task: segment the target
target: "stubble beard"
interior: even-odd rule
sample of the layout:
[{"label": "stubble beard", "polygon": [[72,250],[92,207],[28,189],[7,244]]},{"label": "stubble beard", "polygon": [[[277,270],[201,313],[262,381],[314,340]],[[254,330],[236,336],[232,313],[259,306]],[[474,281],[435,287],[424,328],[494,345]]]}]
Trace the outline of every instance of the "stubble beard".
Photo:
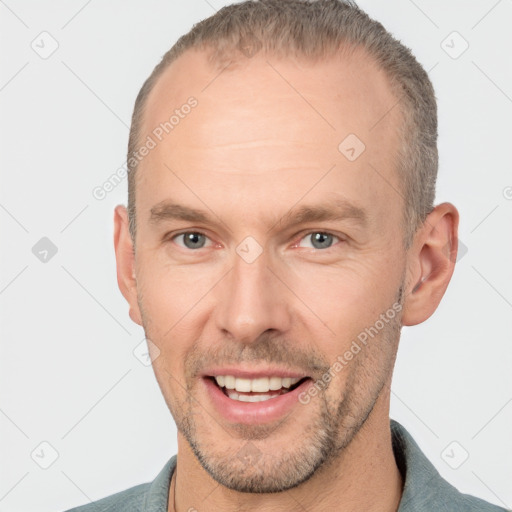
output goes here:
[{"label": "stubble beard", "polygon": [[[337,461],[341,461],[345,450],[368,419],[384,389],[390,382],[396,355],[401,326],[401,314],[397,314],[380,333],[378,340],[373,340],[379,347],[364,347],[361,351],[370,351],[364,355],[358,354],[350,363],[351,368],[341,399],[327,396],[328,386],[304,407],[317,407],[299,439],[289,439],[278,453],[265,450],[265,439],[271,439],[272,434],[283,436],[283,429],[287,428],[286,418],[278,425],[237,425],[233,427],[233,449],[223,446],[216,448],[215,441],[219,436],[215,434],[215,428],[221,428],[204,410],[193,396],[192,384],[187,384],[186,400],[175,407],[168,403],[179,431],[184,437],[204,470],[218,483],[230,489],[245,493],[278,493],[297,487],[317,473],[325,471]],[[398,303],[403,304],[401,285],[398,295]],[[276,360],[269,351],[268,362]]]},{"label": "stubble beard", "polygon": [[[273,434],[283,436],[283,429],[287,428],[287,417],[278,425],[237,425],[232,428],[233,450],[225,446],[215,447],[218,436],[205,423],[214,424],[214,428],[221,428],[198,404],[190,389],[184,402],[172,412],[179,431],[184,437],[203,468],[218,483],[232,490],[245,493],[273,493],[282,492],[298,486],[320,471],[324,472],[337,461],[341,461],[345,450],[368,419],[384,388],[390,383],[401,326],[401,315],[397,315],[381,332],[379,340],[372,340],[383,348],[376,349],[383,357],[358,355],[350,362],[353,367],[347,380],[342,398],[327,397],[328,387],[304,407],[315,407],[316,410],[298,439],[288,438],[280,451],[265,450],[265,439],[271,439]],[[380,364],[380,370],[375,371],[375,362]],[[269,353],[269,361],[274,360]]]}]

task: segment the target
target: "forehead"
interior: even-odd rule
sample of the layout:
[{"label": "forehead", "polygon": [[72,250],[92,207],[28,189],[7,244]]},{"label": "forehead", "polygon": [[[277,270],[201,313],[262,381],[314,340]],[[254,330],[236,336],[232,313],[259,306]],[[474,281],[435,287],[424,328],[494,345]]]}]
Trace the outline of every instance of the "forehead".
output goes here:
[{"label": "forehead", "polygon": [[[400,207],[399,184],[395,169],[401,119],[397,103],[384,73],[362,50],[314,63],[257,54],[251,58],[243,58],[234,65],[218,69],[211,66],[204,51],[190,50],[180,56],[161,76],[148,97],[140,139],[153,138],[156,144],[139,166],[140,184],[137,189],[137,206],[148,212],[152,206],[162,201],[179,180],[184,186],[193,185],[198,197],[208,198],[216,190],[224,191],[224,196],[246,194],[247,204],[253,199],[255,206],[263,201],[273,203],[267,192],[272,189],[288,202],[306,193],[320,200],[324,191],[336,188],[345,196],[372,207],[377,217],[396,204]],[[197,106],[184,108],[193,96]],[[175,117],[170,127],[169,119]]]},{"label": "forehead", "polygon": [[[155,127],[160,121],[168,119],[173,110],[184,104],[190,96],[195,96],[201,105],[202,121],[206,121],[208,112],[216,116],[222,113],[222,118],[216,118],[227,128],[229,121],[236,124],[241,117],[248,116],[253,128],[238,135],[240,141],[265,132],[271,135],[280,129],[276,122],[284,113],[291,126],[300,120],[313,122],[308,131],[314,136],[318,132],[331,133],[335,142],[349,127],[370,143],[389,133],[390,126],[397,128],[400,124],[399,109],[394,109],[397,99],[391,90],[389,80],[373,59],[362,48],[352,48],[331,57],[312,63],[295,57],[281,58],[266,54],[257,54],[251,58],[239,56],[214,66],[208,62],[208,52],[196,49],[187,50],[167,68],[157,81],[146,102],[143,128],[148,131]],[[217,130],[210,132],[209,142],[233,142],[233,134]],[[392,143],[391,137],[386,137],[385,143]]]}]

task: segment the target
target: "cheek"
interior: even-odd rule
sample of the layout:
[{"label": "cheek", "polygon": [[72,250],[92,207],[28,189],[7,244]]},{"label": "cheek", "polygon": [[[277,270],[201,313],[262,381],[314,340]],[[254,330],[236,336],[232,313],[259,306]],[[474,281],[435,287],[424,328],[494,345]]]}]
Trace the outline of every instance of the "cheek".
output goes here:
[{"label": "cheek", "polygon": [[194,307],[199,298],[194,291],[194,284],[189,277],[185,279],[179,279],[180,273],[174,270],[163,271],[155,265],[155,261],[149,258],[145,261],[141,260],[141,266],[144,270],[137,276],[138,298],[143,318],[143,323],[146,336],[158,347],[159,352],[158,356],[153,362],[155,373],[159,372],[161,378],[166,379],[165,370],[175,375],[177,369],[183,360],[185,352],[194,338],[194,333],[190,331],[189,319],[193,315]]},{"label": "cheek", "polygon": [[390,276],[384,265],[372,257],[359,254],[355,257],[334,265],[302,265],[294,268],[293,288],[297,296],[314,312],[335,331],[337,326],[344,329],[335,333],[339,336],[344,336],[345,329],[377,318],[383,310],[392,305],[388,303],[394,292],[394,276]]},{"label": "cheek", "polygon": [[193,269],[170,265],[164,262],[160,254],[156,251],[148,252],[140,257],[139,273],[137,275],[137,285],[139,297],[148,320],[153,328],[157,329],[163,335],[176,324],[198,303],[207,290],[208,282],[196,273]]}]

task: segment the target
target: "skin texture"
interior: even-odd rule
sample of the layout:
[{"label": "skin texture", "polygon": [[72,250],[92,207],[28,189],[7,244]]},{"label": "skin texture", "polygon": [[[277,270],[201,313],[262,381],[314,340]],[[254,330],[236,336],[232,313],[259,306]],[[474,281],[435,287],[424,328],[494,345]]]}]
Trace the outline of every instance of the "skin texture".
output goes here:
[{"label": "skin texture", "polygon": [[[166,70],[149,96],[141,141],[193,95],[199,103],[140,163],[136,193],[137,224],[136,253],[129,235],[126,207],[117,205],[114,216],[118,284],[130,307],[130,318],[144,329],[155,348],[153,368],[164,397],[178,427],[178,462],[168,510],[289,510],[397,511],[402,489],[402,480],[393,456],[389,423],[389,389],[402,325],[416,325],[430,317],[439,304],[453,272],[457,246],[458,211],[449,203],[438,204],[418,231],[411,248],[404,252],[400,222],[403,206],[399,181],[393,166],[399,138],[400,115],[385,76],[362,51],[314,64],[258,54],[220,72],[208,65],[204,51],[187,51]],[[298,402],[284,418],[263,424],[233,424],[217,411],[206,392],[201,373],[216,365],[232,365],[247,371],[278,366],[319,380],[365,329],[371,326],[396,304],[400,310],[306,406]],[[351,218],[286,225],[286,214],[303,205],[328,206],[341,196],[366,211],[365,225]],[[174,220],[150,222],[150,210],[167,200],[210,213],[212,222]],[[349,161],[337,148],[348,134],[355,134],[367,147],[355,161]],[[249,264],[236,250],[246,237],[253,237],[263,252]],[[182,231],[203,233],[194,246],[186,246]],[[331,233],[323,245],[314,244],[314,233]]]}]

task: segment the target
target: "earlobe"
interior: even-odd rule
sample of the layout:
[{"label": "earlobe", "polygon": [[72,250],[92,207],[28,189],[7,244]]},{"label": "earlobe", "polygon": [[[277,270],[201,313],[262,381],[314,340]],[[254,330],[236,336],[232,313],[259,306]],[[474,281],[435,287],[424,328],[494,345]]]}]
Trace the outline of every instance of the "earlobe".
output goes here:
[{"label": "earlobe", "polygon": [[128,215],[126,207],[122,205],[118,205],[115,209],[114,214],[114,242],[117,272],[117,280],[120,291],[129,304],[129,316],[137,324],[142,325],[142,321],[137,299],[137,290],[135,270],[135,257],[133,245],[129,231]]},{"label": "earlobe", "polygon": [[403,325],[409,326],[418,324],[428,319],[437,308],[445,292],[453,273],[456,260],[458,240],[457,236],[459,217],[457,209],[450,203],[443,203],[435,207],[427,217],[423,225],[416,234],[414,242],[408,254],[407,260],[408,272],[408,285],[404,304],[402,320]]}]

